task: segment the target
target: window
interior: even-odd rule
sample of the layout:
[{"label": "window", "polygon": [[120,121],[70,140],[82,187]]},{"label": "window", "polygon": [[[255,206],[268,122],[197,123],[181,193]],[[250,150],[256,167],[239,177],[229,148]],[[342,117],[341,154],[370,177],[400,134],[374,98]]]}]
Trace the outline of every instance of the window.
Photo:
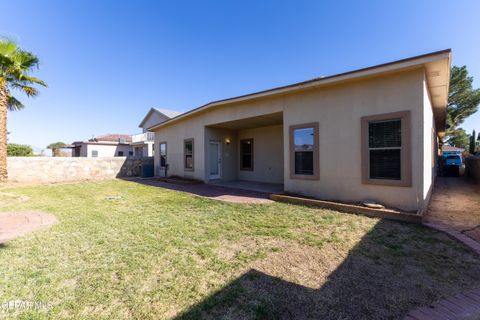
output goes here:
[{"label": "window", "polygon": [[308,179],[315,180],[319,179],[319,152],[318,147],[319,143],[318,128],[318,123],[309,123],[311,124],[306,124],[290,126],[290,177],[293,179]]},{"label": "window", "polygon": [[184,166],[185,170],[193,171],[194,169],[194,139],[192,138],[193,139],[188,139],[184,140]]},{"label": "window", "polygon": [[133,156],[134,154],[134,152],[133,151],[129,151],[129,156]]},{"label": "window", "polygon": [[253,139],[242,139],[244,140],[240,140],[240,169],[242,170],[246,170],[253,171]]},{"label": "window", "polygon": [[98,157],[98,151],[96,150],[92,150],[91,154],[93,158],[94,157]]},{"label": "window", "polygon": [[160,142],[160,167],[166,167],[167,161],[167,146],[166,142],[162,142],[161,144]]},{"label": "window", "polygon": [[409,111],[365,117],[362,118],[362,179],[364,183],[388,185],[407,186],[411,184],[410,134],[410,113]]},{"label": "window", "polygon": [[124,156],[124,152],[122,151],[118,151],[117,156],[119,157],[123,157]]}]

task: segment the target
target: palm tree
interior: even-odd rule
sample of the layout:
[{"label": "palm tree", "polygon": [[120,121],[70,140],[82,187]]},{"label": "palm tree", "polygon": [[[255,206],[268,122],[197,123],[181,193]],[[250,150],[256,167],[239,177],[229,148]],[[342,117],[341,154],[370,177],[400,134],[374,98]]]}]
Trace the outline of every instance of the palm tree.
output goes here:
[{"label": "palm tree", "polygon": [[33,97],[38,95],[38,91],[33,85],[38,84],[46,87],[47,85],[41,80],[29,75],[33,70],[38,68],[39,62],[38,58],[33,54],[20,48],[17,43],[9,39],[0,39],[0,181],[4,181],[8,179],[7,170],[7,111],[16,111],[24,108],[24,105],[11,94],[11,90],[17,90],[23,92],[29,97]]}]

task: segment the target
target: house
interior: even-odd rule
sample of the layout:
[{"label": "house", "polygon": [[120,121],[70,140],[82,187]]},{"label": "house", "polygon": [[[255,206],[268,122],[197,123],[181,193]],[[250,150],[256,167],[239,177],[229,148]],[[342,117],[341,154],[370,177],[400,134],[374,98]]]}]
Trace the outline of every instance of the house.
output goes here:
[{"label": "house", "polygon": [[134,152],[134,157],[153,157],[154,149],[154,133],[146,131],[148,128],[166,121],[181,114],[181,112],[176,111],[167,109],[151,108],[138,126],[142,129],[142,133],[134,135],[132,135],[132,145]]},{"label": "house", "polygon": [[131,135],[121,134],[107,134],[105,135],[98,136],[87,141],[77,141],[72,143],[73,152],[72,153],[73,157],[114,157],[133,156],[133,150],[131,145],[132,139]]},{"label": "house", "polygon": [[372,200],[404,210],[412,211],[425,208],[428,203],[436,173],[435,169],[438,151],[438,139],[444,136],[451,60],[451,50],[445,50],[326,77],[319,78],[272,89],[209,103],[153,126],[149,130],[155,132],[155,175],[173,175],[202,180],[207,183],[250,181],[274,184],[281,187],[282,191],[323,199],[346,202]]},{"label": "house", "polygon": [[443,156],[452,155],[461,155],[464,153],[465,149],[452,146],[447,145],[443,145],[442,148],[442,154]]}]

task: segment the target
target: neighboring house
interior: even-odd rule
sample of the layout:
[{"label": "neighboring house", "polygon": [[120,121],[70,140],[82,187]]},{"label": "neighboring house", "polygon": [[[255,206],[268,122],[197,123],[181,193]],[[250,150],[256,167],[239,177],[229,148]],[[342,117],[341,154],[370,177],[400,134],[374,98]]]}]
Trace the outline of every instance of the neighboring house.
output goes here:
[{"label": "neighboring house", "polygon": [[73,148],[72,157],[120,157],[133,156],[133,149],[131,145],[132,139],[130,135],[120,134],[107,134],[85,141],[72,142]]},{"label": "neighboring house", "polygon": [[140,128],[142,128],[142,133],[138,134],[132,136],[132,145],[134,152],[134,157],[152,157],[154,154],[154,133],[147,131],[148,128],[166,121],[181,114],[181,112],[165,109],[155,108],[151,108],[146,115],[142,121],[139,125]]},{"label": "neighboring house", "polygon": [[446,156],[449,155],[461,155],[464,153],[465,149],[452,146],[447,145],[443,145],[442,148],[442,155]]},{"label": "neighboring house", "polygon": [[72,157],[73,155],[75,145],[66,145],[65,147],[52,149],[51,152],[51,156],[56,157]]},{"label": "neighboring house", "polygon": [[155,163],[156,175],[164,175],[164,166],[168,163],[168,174],[203,180],[204,182],[243,180],[282,184],[285,192],[326,199],[348,202],[356,202],[369,199],[405,210],[413,211],[427,207],[435,177],[438,148],[438,137],[444,137],[451,61],[451,50],[446,50],[331,76],[324,77],[255,93],[209,103],[149,128],[155,133]]}]

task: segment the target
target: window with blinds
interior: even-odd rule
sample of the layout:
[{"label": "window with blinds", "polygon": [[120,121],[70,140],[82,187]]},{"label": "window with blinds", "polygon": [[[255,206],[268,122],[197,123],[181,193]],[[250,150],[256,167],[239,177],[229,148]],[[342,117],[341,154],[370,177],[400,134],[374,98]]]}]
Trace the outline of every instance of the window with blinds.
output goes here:
[{"label": "window with blinds", "polygon": [[368,124],[368,144],[369,166],[369,179],[375,179],[401,180],[402,176],[401,168],[402,148],[402,119],[390,119],[392,120],[370,121]]}]

